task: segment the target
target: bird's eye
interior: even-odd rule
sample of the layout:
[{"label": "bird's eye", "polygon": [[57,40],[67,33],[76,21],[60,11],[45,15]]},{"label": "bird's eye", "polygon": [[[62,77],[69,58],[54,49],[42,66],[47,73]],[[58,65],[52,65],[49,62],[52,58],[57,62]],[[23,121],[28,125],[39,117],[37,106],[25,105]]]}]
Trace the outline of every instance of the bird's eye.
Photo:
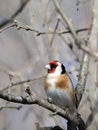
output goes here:
[{"label": "bird's eye", "polygon": [[54,64],[53,65],[52,63],[51,68],[56,68],[58,66]]}]

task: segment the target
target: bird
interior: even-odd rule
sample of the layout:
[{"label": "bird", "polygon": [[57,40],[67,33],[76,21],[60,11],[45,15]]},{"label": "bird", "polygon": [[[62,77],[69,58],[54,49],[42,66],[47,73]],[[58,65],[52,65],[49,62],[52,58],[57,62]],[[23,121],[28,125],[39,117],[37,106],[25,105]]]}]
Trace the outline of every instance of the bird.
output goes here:
[{"label": "bird", "polygon": [[[47,69],[47,74],[45,83],[44,87],[45,87],[46,94],[49,100],[50,98],[52,102],[56,105],[64,109],[69,108],[72,113],[76,110],[76,106],[77,102],[76,95],[75,91],[74,86],[71,79],[68,74],[65,67],[60,61],[55,60],[51,61],[44,67]],[[75,127],[74,124],[73,125],[75,128],[72,130],[76,130],[76,125]]]}]

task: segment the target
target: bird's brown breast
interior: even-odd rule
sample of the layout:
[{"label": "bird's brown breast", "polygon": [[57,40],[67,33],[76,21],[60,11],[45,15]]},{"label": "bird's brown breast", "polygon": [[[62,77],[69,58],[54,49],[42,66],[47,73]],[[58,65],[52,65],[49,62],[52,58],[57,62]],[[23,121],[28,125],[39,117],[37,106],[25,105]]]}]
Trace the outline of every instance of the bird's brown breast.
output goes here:
[{"label": "bird's brown breast", "polygon": [[[61,89],[65,89],[69,94],[72,98],[74,104],[76,104],[76,100],[75,91],[73,87],[73,85],[70,79],[69,80],[69,76],[67,74],[63,74],[63,75],[57,77],[56,87]],[[70,85],[71,85],[71,86],[70,87]]]},{"label": "bird's brown breast", "polygon": [[56,77],[56,83],[55,81],[56,85],[56,88],[65,89],[69,87],[69,77],[66,75],[64,74]]}]

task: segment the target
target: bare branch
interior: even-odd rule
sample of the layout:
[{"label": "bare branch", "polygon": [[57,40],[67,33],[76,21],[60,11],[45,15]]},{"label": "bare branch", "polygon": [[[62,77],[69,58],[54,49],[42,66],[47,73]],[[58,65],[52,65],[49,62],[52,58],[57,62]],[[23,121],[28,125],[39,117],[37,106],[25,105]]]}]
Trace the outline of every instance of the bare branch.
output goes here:
[{"label": "bare branch", "polygon": [[[49,34],[53,34],[54,32],[54,31],[52,28],[51,31],[47,32],[44,31],[44,32],[34,29],[28,25],[24,25],[20,24],[21,23],[16,20],[12,21],[15,22],[13,24],[6,27],[0,30],[0,34],[1,33],[7,29],[12,27],[16,27],[17,29],[18,30],[23,29],[27,31],[31,31],[36,33],[36,36],[45,35]],[[60,30],[56,29],[55,33],[58,34],[62,34],[71,33],[70,30],[65,30],[67,31],[63,30],[58,29]],[[91,28],[80,28],[82,29],[77,29],[76,32],[77,33],[84,31],[87,31]]]},{"label": "bare branch", "polygon": [[85,124],[80,116],[81,115],[76,112],[72,114],[69,110],[68,112],[68,108],[67,111],[65,111],[59,107],[55,105],[50,103],[46,100],[42,99],[39,97],[38,96],[36,97],[32,95],[32,96],[25,97],[17,96],[6,93],[4,93],[0,92],[0,98],[1,98],[10,102],[25,104],[36,104],[45,108],[53,112],[57,112],[58,115],[62,116],[62,117],[67,119],[67,120],[71,121],[77,125],[79,129],[80,130],[84,130],[86,129],[86,125]]},{"label": "bare branch", "polygon": [[80,64],[80,71],[77,84],[75,89],[76,89],[77,102],[77,106],[78,106],[82,98],[83,93],[85,89],[85,85],[87,80],[88,71],[89,61],[90,58],[88,54],[84,52],[81,63]]},{"label": "bare branch", "polygon": [[53,2],[57,11],[63,19],[66,24],[67,24],[68,28],[70,31],[72,35],[75,40],[76,43],[79,43],[80,41],[78,37],[77,36],[76,31],[75,31],[73,26],[72,25],[70,20],[68,20],[68,19],[64,14],[60,8],[60,7],[57,1],[55,0],[53,0]]},{"label": "bare branch", "polygon": [[50,45],[52,45],[56,32],[57,29],[59,25],[60,19],[58,19],[54,30],[53,33],[50,43]]}]

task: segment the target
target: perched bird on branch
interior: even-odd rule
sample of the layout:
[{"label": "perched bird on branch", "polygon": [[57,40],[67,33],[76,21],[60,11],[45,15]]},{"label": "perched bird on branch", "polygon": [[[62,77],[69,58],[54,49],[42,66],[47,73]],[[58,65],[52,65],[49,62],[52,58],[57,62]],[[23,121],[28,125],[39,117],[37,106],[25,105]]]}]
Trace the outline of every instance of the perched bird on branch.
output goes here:
[{"label": "perched bird on branch", "polygon": [[[72,81],[71,80],[69,76],[66,71],[65,67],[61,62],[57,61],[52,61],[48,63],[45,67],[46,68],[48,73],[47,76],[45,86],[46,93],[49,99],[51,99],[55,105],[57,105],[62,108],[63,108],[63,109],[67,107],[68,108],[73,112],[76,110],[76,99],[75,92]],[[73,130],[75,130],[74,128]]]}]

